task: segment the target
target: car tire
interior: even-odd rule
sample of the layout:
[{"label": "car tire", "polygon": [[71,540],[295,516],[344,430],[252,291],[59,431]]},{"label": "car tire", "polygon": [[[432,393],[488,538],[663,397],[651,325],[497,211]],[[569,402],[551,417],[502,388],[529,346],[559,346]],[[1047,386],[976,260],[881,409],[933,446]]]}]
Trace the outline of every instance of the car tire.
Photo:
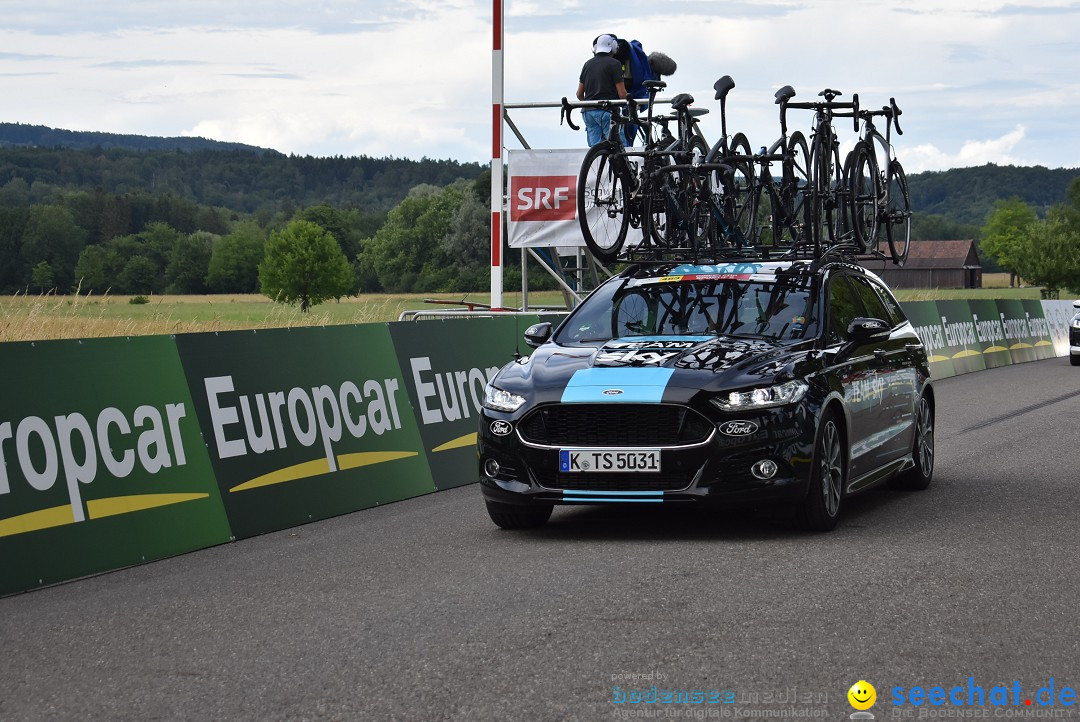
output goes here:
[{"label": "car tire", "polygon": [[1080,355],[1070,355],[1070,361],[1071,365],[1076,366],[1080,366]]},{"label": "car tire", "polygon": [[829,411],[821,418],[816,435],[810,482],[805,499],[796,506],[796,521],[803,530],[818,532],[829,531],[835,527],[839,519],[846,476],[844,437],[834,412]]},{"label": "car tire", "polygon": [[935,460],[934,427],[935,421],[933,407],[925,396],[921,396],[917,408],[912,454],[914,466],[892,478],[889,482],[893,488],[909,490],[924,490],[930,486],[933,475]]},{"label": "car tire", "polygon": [[510,530],[536,528],[543,526],[548,520],[552,512],[552,505],[536,506],[520,506],[485,500],[486,506],[489,516],[494,523],[501,528]]}]

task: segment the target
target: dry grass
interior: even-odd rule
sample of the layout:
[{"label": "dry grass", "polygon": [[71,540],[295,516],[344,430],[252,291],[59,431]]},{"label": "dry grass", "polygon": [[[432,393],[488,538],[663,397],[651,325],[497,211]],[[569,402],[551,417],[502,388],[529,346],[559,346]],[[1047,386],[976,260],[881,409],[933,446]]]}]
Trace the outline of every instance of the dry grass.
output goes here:
[{"label": "dry grass", "polygon": [[[371,323],[397,320],[402,311],[414,309],[449,309],[454,307],[425,305],[423,295],[370,294],[318,305],[305,315],[297,308],[275,303],[263,295],[245,295],[151,296],[146,304],[130,304],[131,296],[93,295],[18,294],[0,297],[0,342],[128,336]],[[530,294],[530,304],[555,302],[557,294]],[[466,297],[473,302],[486,302],[484,294],[474,293]],[[513,305],[521,294],[506,294],[504,304]],[[457,303],[464,295],[459,294],[449,298]]]}]

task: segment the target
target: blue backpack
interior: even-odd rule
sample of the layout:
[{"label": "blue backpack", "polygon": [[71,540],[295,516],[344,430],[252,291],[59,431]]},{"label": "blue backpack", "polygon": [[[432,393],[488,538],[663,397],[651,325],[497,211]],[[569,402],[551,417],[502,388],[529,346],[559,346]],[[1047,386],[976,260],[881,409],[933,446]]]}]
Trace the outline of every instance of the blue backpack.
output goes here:
[{"label": "blue backpack", "polygon": [[638,99],[648,98],[648,90],[641,85],[647,80],[657,79],[650,66],[649,60],[638,40],[627,41],[619,38],[615,57],[623,63],[624,81],[628,95]]}]

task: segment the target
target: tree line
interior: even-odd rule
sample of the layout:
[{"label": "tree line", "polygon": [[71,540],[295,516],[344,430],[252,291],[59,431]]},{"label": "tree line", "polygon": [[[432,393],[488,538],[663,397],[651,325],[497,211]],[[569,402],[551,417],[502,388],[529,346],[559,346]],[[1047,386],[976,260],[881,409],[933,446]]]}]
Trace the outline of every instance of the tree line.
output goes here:
[{"label": "tree line", "polygon": [[[450,292],[483,290],[488,287],[489,171],[477,164],[430,160],[289,157],[274,151],[198,139],[147,139],[139,151],[125,146],[126,136],[87,134],[0,123],[0,291],[86,291],[131,294],[162,293],[253,293],[261,289],[260,268],[275,233],[312,239],[312,230],[291,226],[299,221],[314,224],[333,240],[349,270],[336,273],[336,288],[345,282],[344,292]],[[988,166],[911,175],[914,239],[976,239],[988,271],[1009,259],[982,241],[983,225],[998,203],[1011,198],[1025,205],[1041,223],[1052,218],[1080,170]],[[510,257],[507,264],[506,288],[520,286],[519,265]],[[554,285],[543,272],[530,274],[539,289]],[[33,146],[40,142],[82,144],[80,149]],[[169,142],[191,140],[190,151]]]}]

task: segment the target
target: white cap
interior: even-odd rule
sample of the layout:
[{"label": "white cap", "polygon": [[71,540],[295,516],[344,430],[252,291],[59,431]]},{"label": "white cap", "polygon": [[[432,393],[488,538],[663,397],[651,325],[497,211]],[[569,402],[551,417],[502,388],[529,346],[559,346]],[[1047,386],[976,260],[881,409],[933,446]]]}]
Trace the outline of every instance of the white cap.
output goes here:
[{"label": "white cap", "polygon": [[594,43],[593,50],[594,54],[599,53],[613,53],[617,50],[618,44],[615,36],[608,34],[599,35]]}]

